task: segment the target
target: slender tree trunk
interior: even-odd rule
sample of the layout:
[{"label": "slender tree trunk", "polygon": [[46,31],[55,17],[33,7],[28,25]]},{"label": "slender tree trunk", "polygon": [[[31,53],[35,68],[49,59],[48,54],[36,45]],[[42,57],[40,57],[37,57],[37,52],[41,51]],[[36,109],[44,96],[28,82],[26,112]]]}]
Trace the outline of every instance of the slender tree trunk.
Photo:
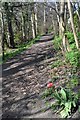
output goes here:
[{"label": "slender tree trunk", "polygon": [[46,24],[46,16],[45,5],[44,7],[44,28]]},{"label": "slender tree trunk", "polygon": [[60,9],[60,31],[61,29],[60,33],[61,31],[60,35],[62,36],[64,32],[64,28],[65,30],[64,25],[64,0],[61,0]]},{"label": "slender tree trunk", "polygon": [[68,7],[70,16],[71,24],[73,32],[76,45],[77,49],[79,49],[79,45],[77,37],[76,32],[74,25],[72,12],[70,0],[67,0],[68,4]]},{"label": "slender tree trunk", "polygon": [[11,15],[11,13],[9,9],[8,3],[6,1],[5,5],[6,17],[7,17],[8,29],[9,34],[10,44],[9,46],[12,48],[15,48],[14,38],[12,26]]},{"label": "slender tree trunk", "polygon": [[60,11],[60,34],[62,37],[63,46],[63,50],[66,51],[67,50],[66,47],[66,40],[65,33],[66,29],[65,25],[66,27],[65,22],[65,18],[64,20],[65,16],[64,18],[65,12],[65,4],[64,0],[61,0],[61,3],[60,8],[61,6]]},{"label": "slender tree trunk", "polygon": [[4,22],[3,13],[2,9],[3,10],[1,6],[0,10],[0,14],[1,18],[0,16],[1,20],[1,27],[2,39],[2,60],[4,60],[4,45],[5,35],[4,31],[5,33],[4,26]]},{"label": "slender tree trunk", "polygon": [[[57,14],[57,19],[59,28],[58,30],[58,34],[59,36],[61,32],[60,25],[60,16]],[[59,8],[58,3],[55,3],[57,13],[58,13],[59,13],[58,6]]]},{"label": "slender tree trunk", "polygon": [[34,14],[32,12],[31,17],[32,30],[33,38],[37,37],[36,36],[35,34],[35,30],[34,19]]},{"label": "slender tree trunk", "polygon": [[36,36],[36,32],[35,21],[35,15],[34,6],[34,2],[31,7],[31,24],[32,28],[33,40]]},{"label": "slender tree trunk", "polygon": [[22,14],[22,35],[24,42],[26,38],[25,31],[25,18],[23,14],[23,11]]},{"label": "slender tree trunk", "polygon": [[26,36],[25,23],[25,17],[23,7],[22,8],[22,35],[24,43],[26,40]]},{"label": "slender tree trunk", "polygon": [[[60,5],[60,16],[59,29],[59,35],[62,36],[63,23],[63,19],[65,17],[61,16],[64,14],[63,11],[63,4],[64,6],[63,2],[61,2]],[[62,1],[62,0],[61,0],[61,1]],[[62,18],[62,17],[63,17],[63,18]]]},{"label": "slender tree trunk", "polygon": [[[65,3],[65,8],[64,17],[65,27],[65,31],[67,27],[67,3]],[[66,49],[68,52],[72,50],[71,49],[69,43],[69,42],[66,35],[65,36]]]},{"label": "slender tree trunk", "polygon": [[71,52],[71,50],[68,39],[67,38],[66,36],[66,44],[68,53],[70,50]]},{"label": "slender tree trunk", "polygon": [[38,25],[37,21],[38,23],[37,12],[37,4],[35,7],[35,22],[36,32],[36,36],[38,33]]},{"label": "slender tree trunk", "polygon": [[44,24],[43,23],[44,26],[44,34],[46,30],[46,14],[45,5],[44,7],[44,22],[43,20]]},{"label": "slender tree trunk", "polygon": [[30,28],[29,30],[30,22],[30,18],[31,20],[29,12],[30,10],[30,5],[27,5],[26,12],[26,20],[27,24],[26,33],[26,38],[28,42],[29,38],[29,32]]}]

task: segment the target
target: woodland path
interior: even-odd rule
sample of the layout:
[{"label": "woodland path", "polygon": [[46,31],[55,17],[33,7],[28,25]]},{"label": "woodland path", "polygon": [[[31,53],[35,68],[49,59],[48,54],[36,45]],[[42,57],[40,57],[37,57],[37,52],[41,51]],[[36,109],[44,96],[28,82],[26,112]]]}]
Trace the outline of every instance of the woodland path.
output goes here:
[{"label": "woodland path", "polygon": [[36,43],[31,46],[31,47],[24,51],[20,54],[9,60],[4,64],[3,65],[3,72],[2,70],[3,76],[3,98],[3,118],[21,118],[21,120],[25,118],[53,118],[57,117],[51,113],[53,112],[48,108],[50,107],[46,106],[45,101],[42,99],[41,94],[44,90],[46,87],[46,85],[50,78],[49,72],[48,72],[50,69],[49,65],[53,62],[54,58],[55,50],[53,49],[53,45],[52,40],[51,40],[53,36],[50,34],[51,35],[42,36],[40,40]]}]

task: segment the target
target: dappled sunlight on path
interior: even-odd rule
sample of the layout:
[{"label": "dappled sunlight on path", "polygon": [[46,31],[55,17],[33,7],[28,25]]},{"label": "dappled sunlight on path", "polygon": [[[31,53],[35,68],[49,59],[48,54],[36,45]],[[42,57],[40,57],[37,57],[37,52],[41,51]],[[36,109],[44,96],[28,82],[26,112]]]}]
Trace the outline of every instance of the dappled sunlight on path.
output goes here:
[{"label": "dappled sunlight on path", "polygon": [[44,103],[41,99],[39,95],[44,89],[43,87],[45,84],[50,78],[48,70],[50,69],[48,65],[53,61],[55,50],[54,52],[52,41],[51,42],[52,36],[48,35],[49,36],[44,36],[35,44],[31,46],[33,47],[27,48],[29,49],[22,52],[22,53],[9,60],[4,64],[3,65],[3,70],[2,74],[3,78],[3,117],[13,118],[15,117],[20,118],[24,116],[29,117],[33,114],[37,114],[40,110],[41,113],[41,110],[40,109],[44,110],[45,108]]}]

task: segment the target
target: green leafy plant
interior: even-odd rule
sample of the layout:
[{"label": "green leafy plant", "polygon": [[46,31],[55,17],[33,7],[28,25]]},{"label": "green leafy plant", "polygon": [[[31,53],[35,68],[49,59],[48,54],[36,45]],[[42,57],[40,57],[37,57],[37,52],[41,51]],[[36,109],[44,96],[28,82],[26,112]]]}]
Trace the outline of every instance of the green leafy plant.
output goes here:
[{"label": "green leafy plant", "polygon": [[55,49],[58,50],[62,49],[61,45],[62,47],[62,37],[58,36],[55,36],[54,41],[53,39],[53,44]]},{"label": "green leafy plant", "polygon": [[71,52],[67,52],[66,55],[66,61],[69,62],[70,62],[70,64],[74,67],[79,67],[80,65],[80,52],[78,51],[69,51]]},{"label": "green leafy plant", "polygon": [[71,32],[66,32],[65,34],[67,37],[69,41],[69,44],[71,44],[75,42],[73,33]]},{"label": "green leafy plant", "polygon": [[62,61],[58,60],[54,62],[51,67],[52,68],[61,66],[63,64]]},{"label": "green leafy plant", "polygon": [[[74,36],[72,32],[67,31],[65,34],[69,42],[69,43],[71,50],[77,50],[76,47]],[[80,32],[77,33],[78,40],[80,40]]]},{"label": "green leafy plant", "polygon": [[55,90],[54,95],[53,93],[53,97],[57,100],[57,106],[61,107],[61,109],[60,113],[62,117],[62,118],[66,118],[67,117],[71,114],[75,107],[77,107],[78,99],[78,95],[74,93],[69,89],[64,88],[60,87],[62,88],[59,90]]},{"label": "green leafy plant", "polygon": [[72,50],[76,50],[76,45],[77,44],[74,43],[70,44],[71,51]]}]

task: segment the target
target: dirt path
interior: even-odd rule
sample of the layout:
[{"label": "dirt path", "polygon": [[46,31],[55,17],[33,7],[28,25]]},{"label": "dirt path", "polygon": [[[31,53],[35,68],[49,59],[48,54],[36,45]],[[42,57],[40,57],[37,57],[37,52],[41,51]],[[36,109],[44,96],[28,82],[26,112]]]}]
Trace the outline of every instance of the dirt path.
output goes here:
[{"label": "dirt path", "polygon": [[50,108],[47,106],[46,108],[45,103],[40,96],[40,94],[44,91],[45,87],[44,87],[47,82],[50,79],[48,70],[50,69],[48,65],[53,61],[55,52],[53,48],[53,45],[51,40],[52,36],[50,35],[47,36],[43,36],[37,43],[33,45],[27,50],[18,55],[13,58],[9,60],[4,64],[3,65],[3,117],[6,118],[38,118],[50,118],[54,117],[55,119],[55,114],[53,117],[52,111],[48,109]]}]

